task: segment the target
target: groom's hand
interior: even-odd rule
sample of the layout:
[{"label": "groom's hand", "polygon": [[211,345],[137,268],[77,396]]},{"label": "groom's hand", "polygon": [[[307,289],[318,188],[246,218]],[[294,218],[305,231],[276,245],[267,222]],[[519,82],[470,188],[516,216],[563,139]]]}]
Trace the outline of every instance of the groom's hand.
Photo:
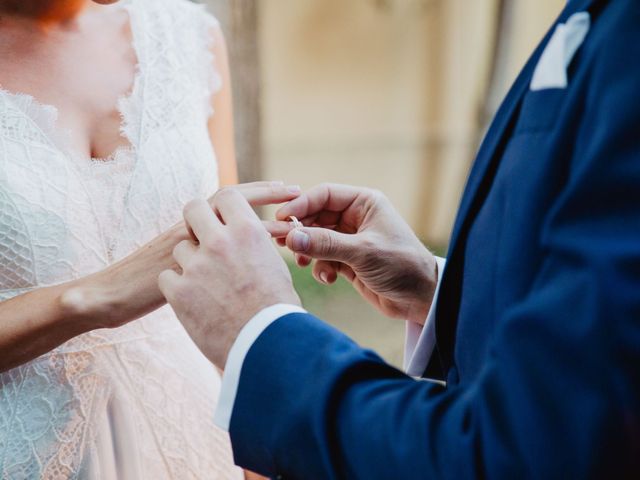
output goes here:
[{"label": "groom's hand", "polygon": [[293,287],[289,271],[260,220],[249,205],[246,196],[234,189],[224,189],[208,202],[201,200],[192,202],[185,207],[184,216],[187,225],[196,241],[183,241],[174,249],[174,257],[180,269],[180,273],[170,270],[162,272],[159,278],[160,289],[197,345],[216,366],[224,368],[231,347],[245,324],[262,309],[280,303],[299,304],[300,300]]},{"label": "groom's hand", "polygon": [[278,220],[285,221],[295,215],[306,227],[292,230],[286,238],[286,245],[297,255],[298,263],[304,266],[314,259],[313,275],[319,282],[327,284],[335,282],[338,274],[343,275],[354,285],[361,295],[387,316],[414,321],[421,324],[425,322],[433,297],[437,280],[437,266],[434,257],[425,247],[383,194],[369,189],[327,184],[316,187],[287,204],[277,212]]}]

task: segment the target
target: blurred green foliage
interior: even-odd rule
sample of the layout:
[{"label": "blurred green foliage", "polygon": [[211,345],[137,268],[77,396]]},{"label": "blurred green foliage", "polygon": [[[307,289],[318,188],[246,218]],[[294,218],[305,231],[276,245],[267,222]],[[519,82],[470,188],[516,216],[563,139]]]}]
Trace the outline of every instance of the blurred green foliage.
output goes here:
[{"label": "blurred green foliage", "polygon": [[[318,283],[313,277],[311,267],[301,268],[296,265],[290,257],[287,262],[292,275],[294,284],[304,306],[308,311],[342,331],[364,347],[377,351],[388,363],[401,367],[404,338],[404,322],[386,318],[372,306],[362,299],[349,282],[340,277],[334,285],[329,286]],[[435,255],[443,256],[447,248],[430,248]]]}]

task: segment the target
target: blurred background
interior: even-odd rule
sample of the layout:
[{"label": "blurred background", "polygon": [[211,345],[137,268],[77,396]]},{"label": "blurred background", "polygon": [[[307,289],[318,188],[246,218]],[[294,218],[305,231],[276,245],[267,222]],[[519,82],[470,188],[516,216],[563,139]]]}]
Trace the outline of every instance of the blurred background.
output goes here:
[{"label": "blurred background", "polygon": [[[238,157],[242,180],[273,179],[308,187],[326,181],[375,187],[385,192],[431,250],[444,254],[451,228],[470,165],[489,122],[521,67],[567,0],[202,0],[223,23],[230,54],[235,102]],[[332,287],[317,286],[309,272],[292,267],[295,282],[306,307],[394,364],[401,365],[404,328],[402,322],[386,320],[342,282]]]}]

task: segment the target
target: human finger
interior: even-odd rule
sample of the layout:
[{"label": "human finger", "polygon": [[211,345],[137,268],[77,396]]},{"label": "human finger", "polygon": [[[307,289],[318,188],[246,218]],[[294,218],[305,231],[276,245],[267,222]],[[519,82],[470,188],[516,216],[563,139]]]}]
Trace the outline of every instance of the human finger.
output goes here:
[{"label": "human finger", "polygon": [[281,239],[285,238],[294,227],[292,222],[278,221],[263,221],[263,225],[273,238],[277,239]]},{"label": "human finger", "polygon": [[328,227],[333,228],[339,224],[341,220],[342,216],[342,212],[336,212],[325,210],[320,212],[313,221],[313,225],[322,227],[326,228]]},{"label": "human finger", "polygon": [[231,225],[243,221],[260,222],[258,217],[248,202],[245,196],[236,190],[230,188],[219,191],[213,198],[213,206],[216,211],[225,225]]},{"label": "human finger", "polygon": [[284,181],[257,181],[253,182],[239,183],[229,187],[234,188],[241,190],[247,189],[251,189],[257,187],[280,186],[284,185]]},{"label": "human finger", "polygon": [[175,292],[179,283],[180,279],[180,275],[172,270],[165,270],[160,273],[158,277],[158,286],[162,294],[169,303],[171,303],[172,299],[175,298]]},{"label": "human finger", "polygon": [[188,229],[201,244],[204,239],[214,235],[216,230],[221,224],[207,201],[200,199],[189,202],[184,209],[184,218]]},{"label": "human finger", "polygon": [[300,186],[294,185],[286,185],[281,182],[256,182],[256,183],[240,185],[224,188],[235,190],[242,194],[252,206],[261,206],[275,204],[279,204],[290,201],[300,196],[301,192]]},{"label": "human finger", "polygon": [[321,260],[315,262],[313,269],[313,275],[316,280],[320,283],[328,285],[335,283],[337,279],[338,275],[338,271],[339,267],[337,262],[333,262]]},{"label": "human finger", "polygon": [[295,259],[298,266],[304,268],[308,267],[312,262],[312,258],[308,257],[309,256],[299,254],[295,254]]},{"label": "human finger", "polygon": [[347,263],[357,256],[359,249],[357,236],[353,235],[340,233],[333,230],[321,228],[310,228],[306,227],[296,229],[287,236],[287,247],[295,253],[316,259],[337,261]]},{"label": "human finger", "polygon": [[281,207],[276,214],[277,220],[283,220],[291,216],[295,216],[302,219],[326,210],[334,212],[341,212],[349,208],[354,202],[359,197],[367,196],[370,191],[365,188],[334,184],[324,184],[313,188]]},{"label": "human finger", "polygon": [[356,274],[354,270],[349,266],[343,263],[339,263],[337,264],[338,268],[338,273],[348,281],[352,284],[354,282],[356,278]]},{"label": "human finger", "polygon": [[177,264],[184,270],[185,266],[189,261],[197,252],[197,248],[192,241],[185,240],[180,242],[174,247],[173,252],[173,256]]}]

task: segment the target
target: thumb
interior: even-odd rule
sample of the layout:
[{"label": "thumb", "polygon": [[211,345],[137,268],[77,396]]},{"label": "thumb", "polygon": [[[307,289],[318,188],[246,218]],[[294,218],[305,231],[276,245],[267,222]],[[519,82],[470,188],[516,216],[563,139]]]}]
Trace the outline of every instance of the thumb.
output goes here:
[{"label": "thumb", "polygon": [[332,230],[321,228],[312,228],[308,227],[295,229],[288,234],[286,241],[287,247],[294,252],[316,259],[342,262],[346,263],[355,256],[358,250],[356,242],[355,236],[336,232]]}]

